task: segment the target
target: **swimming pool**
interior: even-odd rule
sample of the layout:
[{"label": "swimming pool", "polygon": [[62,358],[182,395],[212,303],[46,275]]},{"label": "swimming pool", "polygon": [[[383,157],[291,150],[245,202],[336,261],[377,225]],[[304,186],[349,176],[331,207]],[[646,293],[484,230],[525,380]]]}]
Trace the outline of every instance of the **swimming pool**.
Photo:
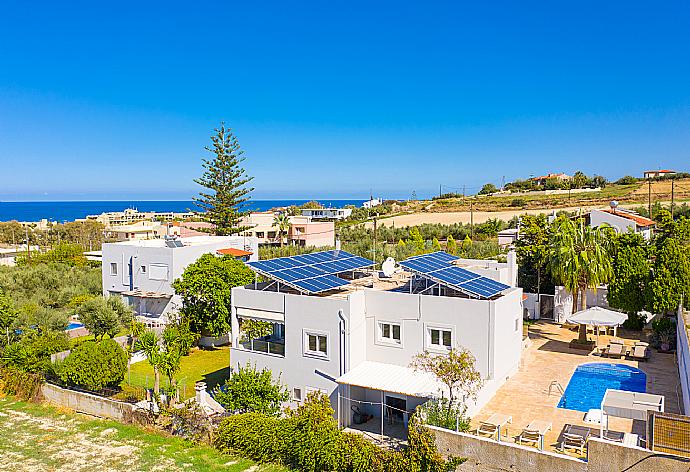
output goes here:
[{"label": "swimming pool", "polygon": [[593,408],[599,409],[605,393],[607,389],[613,389],[637,392],[646,392],[646,374],[638,369],[627,365],[602,363],[586,363],[577,367],[570,380],[558,404],[559,408],[575,410],[585,412]]},{"label": "swimming pool", "polygon": [[68,331],[74,329],[80,328],[84,326],[82,323],[76,322],[70,322],[67,326],[66,331]]}]

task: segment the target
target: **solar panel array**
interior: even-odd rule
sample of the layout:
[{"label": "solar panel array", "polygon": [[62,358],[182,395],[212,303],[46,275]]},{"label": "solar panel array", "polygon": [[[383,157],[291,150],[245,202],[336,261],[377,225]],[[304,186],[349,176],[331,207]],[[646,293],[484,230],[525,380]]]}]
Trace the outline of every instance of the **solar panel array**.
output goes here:
[{"label": "solar panel array", "polygon": [[335,274],[354,270],[375,265],[373,261],[352,254],[341,250],[331,250],[295,256],[278,258],[263,261],[249,262],[248,266],[257,272],[307,293],[317,293],[337,288],[349,284],[347,280],[339,278]]},{"label": "solar panel array", "polygon": [[458,258],[444,252],[440,251],[434,253],[411,257],[398,264],[403,267],[422,276],[460,291],[469,295],[485,298],[490,298],[509,288],[509,286],[460,267],[455,266],[450,263]]}]

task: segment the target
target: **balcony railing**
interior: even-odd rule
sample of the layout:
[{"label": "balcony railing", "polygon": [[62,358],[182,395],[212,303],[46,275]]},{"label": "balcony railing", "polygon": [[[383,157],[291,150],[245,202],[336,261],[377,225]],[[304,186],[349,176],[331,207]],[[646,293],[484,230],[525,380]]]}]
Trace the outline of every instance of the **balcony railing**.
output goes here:
[{"label": "balcony railing", "polygon": [[248,350],[276,355],[283,357],[285,356],[285,342],[281,339],[264,339],[258,338],[246,342],[242,342],[242,345],[245,350]]}]

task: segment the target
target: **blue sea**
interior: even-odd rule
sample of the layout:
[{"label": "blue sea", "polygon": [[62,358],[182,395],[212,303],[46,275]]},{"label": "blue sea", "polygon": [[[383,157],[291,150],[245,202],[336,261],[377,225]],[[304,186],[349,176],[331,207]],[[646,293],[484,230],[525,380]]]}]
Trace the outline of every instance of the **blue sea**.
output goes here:
[{"label": "blue sea", "polygon": [[[62,222],[71,221],[91,215],[95,215],[105,212],[122,211],[128,208],[135,208],[140,211],[177,212],[182,212],[198,210],[192,201],[57,201],[53,202],[41,201],[39,202],[0,202],[0,221],[16,220],[21,221],[38,221],[45,218],[51,221]],[[310,200],[251,200],[246,207],[252,211],[263,211],[278,207],[284,207],[292,205],[300,205]],[[345,205],[361,206],[365,200],[317,200],[326,207],[341,207]]]}]

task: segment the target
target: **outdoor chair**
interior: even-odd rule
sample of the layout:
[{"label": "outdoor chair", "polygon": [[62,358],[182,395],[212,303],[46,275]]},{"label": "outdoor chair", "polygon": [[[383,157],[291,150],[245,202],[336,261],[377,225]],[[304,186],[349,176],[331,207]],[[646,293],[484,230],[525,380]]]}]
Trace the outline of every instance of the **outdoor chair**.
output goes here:
[{"label": "outdoor chair", "polygon": [[627,352],[626,347],[622,342],[615,342],[611,341],[608,346],[606,352],[609,357],[615,356],[620,358],[625,356]]},{"label": "outdoor chair", "polygon": [[550,422],[536,420],[531,422],[525,427],[517,438],[517,441],[520,445],[524,442],[536,444],[539,449],[543,451],[544,445],[544,435],[551,429],[552,425]]},{"label": "outdoor chair", "polygon": [[651,352],[647,343],[641,342],[637,342],[633,347],[629,355],[633,359],[645,361],[649,359]]},{"label": "outdoor chair", "polygon": [[584,453],[584,449],[591,432],[589,428],[573,425],[568,425],[562,436],[563,439],[559,448],[564,452],[568,449],[575,449],[579,451],[582,456]]},{"label": "outdoor chair", "polygon": [[487,420],[480,422],[480,423],[476,431],[476,435],[487,435],[492,436],[496,435],[498,441],[500,441],[501,435],[501,428],[505,425],[512,422],[512,416],[497,413],[493,413]]}]

